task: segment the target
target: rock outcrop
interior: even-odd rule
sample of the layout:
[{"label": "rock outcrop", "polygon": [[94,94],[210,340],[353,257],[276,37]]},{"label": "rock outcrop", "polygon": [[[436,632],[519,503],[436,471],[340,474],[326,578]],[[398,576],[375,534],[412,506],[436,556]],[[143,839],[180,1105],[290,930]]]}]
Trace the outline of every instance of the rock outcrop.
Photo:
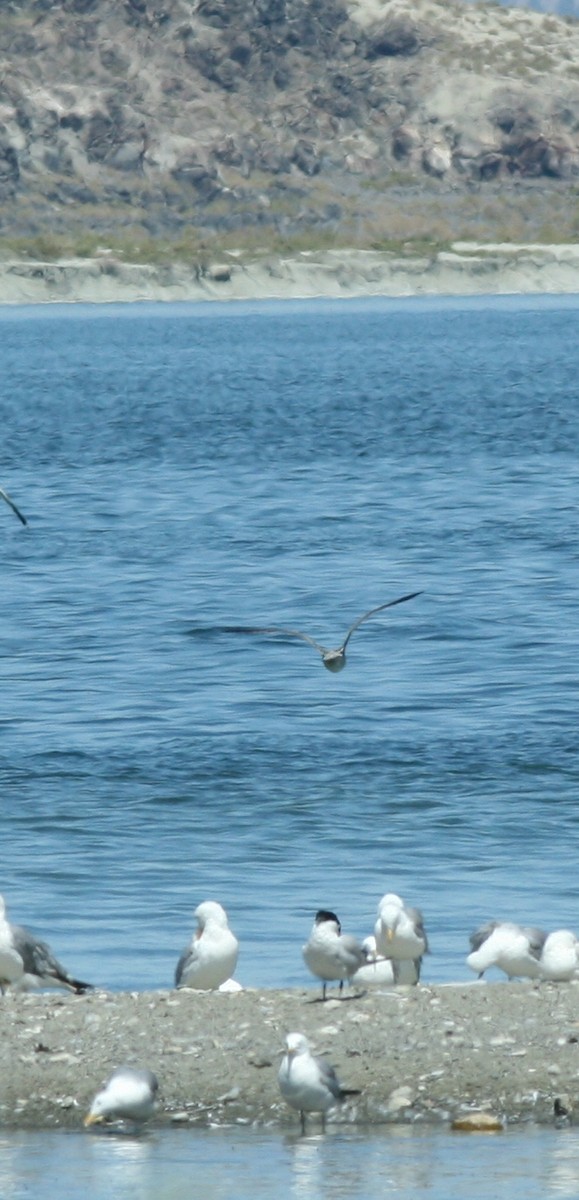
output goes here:
[{"label": "rock outcrop", "polygon": [[197,231],[231,233],[269,227],[277,231],[361,229],[366,239],[388,237],[384,216],[384,191],[401,187],[412,194],[443,186],[456,194],[486,184],[500,190],[539,183],[547,188],[579,179],[579,24],[522,10],[449,5],[440,0],[356,0],[348,5],[337,0],[141,0],[18,0],[3,6],[0,27],[0,236],[87,230],[177,237],[192,225]]}]

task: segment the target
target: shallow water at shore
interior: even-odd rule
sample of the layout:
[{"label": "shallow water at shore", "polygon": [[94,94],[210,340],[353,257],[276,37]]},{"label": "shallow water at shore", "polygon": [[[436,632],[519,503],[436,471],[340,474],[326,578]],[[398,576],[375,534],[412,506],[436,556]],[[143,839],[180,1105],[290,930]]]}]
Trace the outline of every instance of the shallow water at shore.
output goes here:
[{"label": "shallow water at shore", "polygon": [[497,1135],[464,1135],[417,1129],[360,1131],[329,1128],[325,1135],[314,1130],[304,1136],[234,1128],[205,1131],[165,1131],[140,1135],[0,1134],[0,1190],[4,1200],[25,1200],[34,1195],[46,1200],[76,1200],[88,1191],[92,1200],[109,1200],[113,1196],[144,1200],[185,1200],[198,1196],[206,1200],[263,1200],[284,1196],[296,1200],[349,1200],[353,1196],[376,1200],[391,1196],[401,1200],[414,1200],[424,1193],[432,1200],[493,1200],[503,1197],[513,1200],[574,1200],[579,1190],[579,1135],[576,1130],[538,1130],[526,1127]]},{"label": "shallow water at shore", "polygon": [[[425,981],[469,979],[465,961],[470,930],[491,916],[577,929],[577,675],[579,558],[575,528],[579,496],[576,301],[367,302],[111,309],[31,309],[0,314],[6,386],[0,403],[3,437],[2,483],[30,519],[27,530],[2,511],[0,784],[4,892],[11,916],[47,939],[72,973],[113,991],[168,987],[199,901],[213,896],[225,903],[242,946],[237,976],[249,986],[311,986],[299,953],[317,907],[333,907],[351,933],[370,933],[379,896],[392,889],[423,908],[433,951],[424,964]],[[351,621],[369,606],[419,588],[423,595],[356,632],[345,672],[331,677],[308,646],[280,639],[238,639],[222,632],[229,624],[289,624],[336,645]],[[543,1169],[553,1147],[574,1148],[573,1134],[531,1132],[477,1145],[526,1147],[505,1160],[504,1194],[529,1196],[529,1157],[539,1196],[560,1175]],[[30,1162],[55,1179],[59,1145],[84,1155],[123,1155],[107,1141],[16,1138],[12,1195],[20,1200]],[[283,1178],[296,1195],[333,1196],[329,1164],[310,1186],[286,1158],[268,1175],[280,1138],[258,1133],[249,1178]],[[442,1175],[458,1195],[497,1195],[487,1184],[495,1157],[471,1172],[467,1157]],[[212,1135],[152,1133],[137,1146],[213,1147]],[[343,1157],[365,1176],[368,1147],[392,1145],[364,1134]],[[424,1158],[413,1139],[403,1141],[413,1182]],[[90,1191],[77,1157],[69,1196]],[[315,1145],[314,1164],[324,1161],[324,1145],[341,1146],[342,1133]]]}]

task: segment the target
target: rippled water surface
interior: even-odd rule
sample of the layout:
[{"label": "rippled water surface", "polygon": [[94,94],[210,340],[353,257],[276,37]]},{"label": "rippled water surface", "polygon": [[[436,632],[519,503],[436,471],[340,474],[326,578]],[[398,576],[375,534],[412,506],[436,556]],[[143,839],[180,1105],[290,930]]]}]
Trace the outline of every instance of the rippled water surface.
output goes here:
[{"label": "rippled water surface", "polygon": [[[2,310],[1,482],[30,518],[26,529],[2,506],[0,780],[1,886],[13,918],[31,925],[77,975],[111,989],[167,987],[200,899],[220,898],[242,943],[238,975],[247,985],[283,986],[308,983],[299,950],[318,906],[335,909],[349,931],[369,933],[379,896],[392,889],[423,908],[433,950],[423,969],[426,980],[467,979],[468,934],[475,925],[495,915],[551,926],[579,926],[576,868],[579,855],[577,724],[579,425],[576,300],[426,301]],[[383,1196],[455,1198],[577,1196],[579,1151],[574,1131],[537,1131],[465,1142],[425,1131],[333,1131],[324,1139],[239,1131],[153,1133],[137,1140],[68,1135],[5,1135],[0,1142],[1,1196],[161,1198],[289,1195],[309,1200]],[[407,591],[423,595],[368,622],[352,637],[346,670],[333,676],[302,641],[224,633],[230,625],[289,624],[335,647],[359,613]]]},{"label": "rippled water surface", "polygon": [[425,1195],[431,1200],[575,1200],[579,1192],[579,1140],[576,1130],[518,1130],[497,1136],[455,1135],[429,1130],[392,1129],[357,1132],[332,1130],[324,1136],[293,1137],[257,1130],[222,1129],[207,1131],[156,1132],[139,1138],[95,1137],[70,1134],[15,1134],[0,1138],[0,1184],[3,1200],[25,1200],[34,1195],[46,1200],[77,1200],[82,1194],[93,1200],[109,1200],[113,1196],[129,1200],[231,1200],[271,1200],[278,1196],[295,1200],[382,1200],[386,1197],[409,1200]]},{"label": "rippled water surface", "polygon": [[[202,898],[220,898],[242,943],[238,976],[246,984],[284,986],[308,981],[299,951],[317,907],[330,907],[360,937],[371,930],[378,898],[391,889],[423,908],[432,948],[423,976],[432,981],[467,978],[468,933],[494,915],[552,926],[579,926],[576,868],[579,855],[577,720],[579,436],[577,302],[552,300],[426,301],[27,309],[0,311],[3,353],[1,482],[29,517],[26,530],[1,506],[0,732],[2,884],[12,918],[32,926],[77,975],[113,989],[166,987],[192,926],[192,910]],[[224,626],[281,623],[338,646],[349,624],[366,609],[415,589],[423,595],[366,623],[352,636],[346,670],[333,676],[304,641],[223,633]]]}]

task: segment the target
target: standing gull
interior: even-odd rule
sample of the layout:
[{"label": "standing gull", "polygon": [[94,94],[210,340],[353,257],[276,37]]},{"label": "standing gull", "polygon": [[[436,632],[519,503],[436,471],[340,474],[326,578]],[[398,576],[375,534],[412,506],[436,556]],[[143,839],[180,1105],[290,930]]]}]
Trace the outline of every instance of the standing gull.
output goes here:
[{"label": "standing gull", "polygon": [[198,906],[194,914],[197,919],[198,924],[190,943],[181,956],[177,965],[175,975],[175,984],[178,988],[187,987],[199,990],[215,990],[231,978],[236,967],[239,947],[237,939],[229,928],[227,914],[219,902],[207,901]]},{"label": "standing gull", "polygon": [[286,1052],[282,1060],[278,1075],[278,1080],[281,1093],[288,1104],[300,1112],[302,1134],[305,1133],[305,1120],[307,1112],[318,1112],[322,1114],[322,1125],[325,1129],[325,1116],[326,1112],[348,1097],[360,1094],[358,1089],[342,1089],[333,1067],[322,1058],[312,1055],[308,1039],[302,1033],[289,1033],[286,1038]]},{"label": "standing gull", "polygon": [[322,980],[322,1000],[326,999],[327,982],[339,981],[341,992],[345,978],[350,982],[354,974],[366,961],[366,954],[361,944],[352,935],[342,934],[339,920],[335,913],[327,910],[318,910],[308,941],[301,949],[305,962],[312,974]]},{"label": "standing gull", "polygon": [[110,1121],[127,1121],[140,1124],[149,1119],[154,1114],[157,1090],[159,1086],[156,1076],[149,1069],[138,1069],[124,1066],[115,1070],[104,1087],[96,1094],[88,1114],[84,1120],[85,1127]]},{"label": "standing gull", "polygon": [[478,928],[469,938],[472,951],[466,960],[468,966],[482,978],[486,970],[493,966],[502,970],[511,979],[524,977],[534,979],[541,977],[540,957],[548,935],[542,930],[532,927],[523,927],[513,922],[502,922],[492,921]]},{"label": "standing gull", "polygon": [[27,520],[7,493],[0,487],[0,498],[2,498],[12,510],[23,525],[27,525]]},{"label": "standing gull", "polygon": [[397,961],[412,961],[419,978],[422,956],[429,951],[428,941],[420,910],[406,906],[401,898],[396,894],[388,893],[381,900],[378,906],[378,913],[374,931],[375,935],[377,952],[387,958]]},{"label": "standing gull", "polygon": [[378,606],[366,612],[351,625],[341,646],[336,649],[330,649],[321,645],[309,635],[297,630],[278,627],[227,627],[224,632],[277,635],[282,635],[300,638],[312,646],[321,656],[323,664],[329,671],[336,673],[342,670],[346,664],[346,649],[352,635],[359,626],[373,615],[379,612],[412,599],[421,594],[420,592],[415,592]]},{"label": "standing gull", "polygon": [[0,895],[0,919],[9,929],[9,946],[22,960],[22,970],[17,978],[11,982],[15,990],[26,991],[36,988],[53,987],[66,989],[81,995],[93,985],[75,979],[65,970],[52,953],[49,946],[24,927],[10,924],[6,919],[6,911],[4,899]]}]

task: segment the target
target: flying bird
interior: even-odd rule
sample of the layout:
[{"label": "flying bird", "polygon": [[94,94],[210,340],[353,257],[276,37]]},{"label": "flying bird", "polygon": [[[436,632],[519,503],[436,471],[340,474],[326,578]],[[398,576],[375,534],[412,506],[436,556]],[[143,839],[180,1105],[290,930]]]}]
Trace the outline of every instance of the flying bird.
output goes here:
[{"label": "flying bird", "polygon": [[198,924],[190,942],[178,961],[175,974],[175,984],[177,988],[187,987],[199,990],[215,990],[231,978],[236,967],[239,947],[238,941],[229,926],[226,912],[219,903],[212,901],[205,901],[196,908],[194,915],[197,919]]},{"label": "flying bird", "polygon": [[289,1033],[286,1038],[286,1052],[282,1060],[278,1075],[279,1088],[283,1097],[289,1105],[300,1112],[302,1134],[305,1133],[305,1119],[308,1112],[318,1112],[322,1114],[322,1124],[325,1129],[325,1115],[328,1110],[334,1107],[348,1097],[361,1094],[358,1089],[343,1089],[333,1067],[322,1058],[314,1056],[311,1052],[308,1039],[302,1033]]},{"label": "flying bird", "polygon": [[0,928],[3,932],[3,941],[15,956],[19,956],[22,964],[22,969],[11,982],[16,991],[28,991],[35,988],[53,987],[63,988],[81,995],[93,986],[73,978],[58,961],[47,944],[39,939],[23,926],[13,925],[7,921],[4,898],[0,895]]},{"label": "flying bird", "polygon": [[0,498],[2,498],[12,510],[23,525],[27,525],[27,520],[7,493],[0,487]]},{"label": "flying bird", "polygon": [[405,595],[394,600],[378,606],[366,612],[351,625],[341,646],[336,649],[330,649],[321,645],[309,635],[297,630],[278,627],[226,627],[224,632],[291,636],[299,638],[312,646],[321,656],[323,664],[329,671],[336,673],[342,670],[346,664],[346,649],[353,634],[360,625],[375,614],[384,610],[412,599],[421,594],[421,591]]},{"label": "flying bird", "polygon": [[302,948],[303,958],[310,971],[322,981],[322,1000],[326,999],[327,982],[339,982],[341,992],[345,978],[349,983],[357,971],[367,960],[364,948],[353,935],[342,934],[339,920],[335,913],[327,910],[319,910],[316,914],[314,923],[308,941]]},{"label": "flying bird", "polygon": [[156,1097],[159,1086],[157,1078],[150,1070],[127,1067],[120,1067],[115,1070],[104,1087],[96,1094],[89,1112],[84,1120],[85,1127],[117,1121],[127,1121],[137,1125],[149,1119],[155,1111]]}]

